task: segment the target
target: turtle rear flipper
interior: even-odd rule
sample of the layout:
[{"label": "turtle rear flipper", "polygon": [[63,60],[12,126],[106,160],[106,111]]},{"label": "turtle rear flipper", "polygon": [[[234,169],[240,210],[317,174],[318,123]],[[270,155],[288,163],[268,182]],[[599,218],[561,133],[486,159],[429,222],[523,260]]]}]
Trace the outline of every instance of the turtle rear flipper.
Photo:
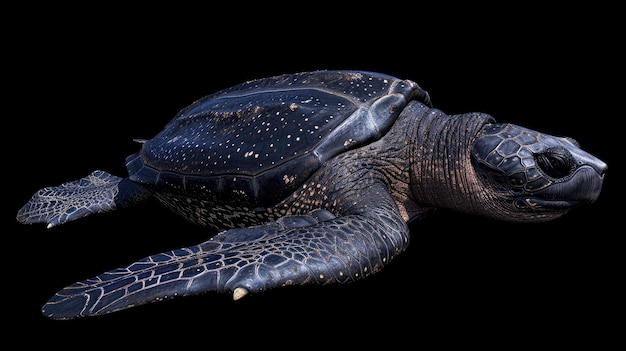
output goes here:
[{"label": "turtle rear flipper", "polygon": [[18,221],[25,224],[42,223],[48,223],[48,228],[96,213],[102,213],[112,211],[118,208],[125,207],[142,202],[152,194],[145,188],[124,178],[117,177],[103,171],[95,171],[86,177],[57,186],[44,188],[35,193],[31,198],[18,212],[16,217]]}]

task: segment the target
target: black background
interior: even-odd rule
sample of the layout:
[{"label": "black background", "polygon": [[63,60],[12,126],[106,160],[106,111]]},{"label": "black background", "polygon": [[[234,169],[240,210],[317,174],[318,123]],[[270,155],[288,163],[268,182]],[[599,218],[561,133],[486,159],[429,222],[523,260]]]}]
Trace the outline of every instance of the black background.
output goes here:
[{"label": "black background", "polygon": [[[620,209],[619,198],[622,140],[618,134],[624,109],[615,104],[623,99],[623,75],[618,50],[623,43],[609,9],[449,9],[439,12],[379,7],[358,11],[328,7],[312,9],[306,8],[252,9],[240,5],[219,9],[188,8],[182,11],[114,9],[38,8],[15,12],[15,24],[5,28],[5,111],[3,133],[4,210],[3,303],[9,335],[21,345],[33,344],[83,347],[134,344],[170,344],[186,347],[317,347],[379,343],[385,345],[503,345],[598,345],[609,341],[618,328],[611,318],[622,318],[619,282],[623,281]],[[153,137],[180,109],[202,96],[247,80],[279,74],[318,69],[348,69],[377,71],[416,81],[429,92],[435,106],[449,114],[477,111],[491,114],[500,122],[511,122],[552,134],[570,136],[609,165],[603,192],[597,203],[545,224],[512,224],[441,211],[414,225],[409,250],[376,275],[351,285],[278,289],[233,302],[227,294],[209,294],[145,305],[101,317],[51,322],[40,315],[40,307],[61,287],[155,253],[205,241],[208,233],[183,221],[156,203],[85,219],[46,231],[43,225],[24,226],[15,221],[16,212],[38,188],[80,178],[98,168],[124,177],[124,158],[139,148],[133,139]]]}]

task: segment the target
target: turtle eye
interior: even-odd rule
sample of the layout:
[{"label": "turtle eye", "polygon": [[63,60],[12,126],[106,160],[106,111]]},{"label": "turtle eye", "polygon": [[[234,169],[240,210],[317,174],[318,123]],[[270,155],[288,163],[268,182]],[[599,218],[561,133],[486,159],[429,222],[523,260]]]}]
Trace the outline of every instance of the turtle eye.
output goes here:
[{"label": "turtle eye", "polygon": [[569,175],[574,168],[575,164],[574,159],[569,151],[562,147],[554,147],[548,149],[545,151],[534,155],[537,165],[547,176],[555,178],[562,178]]}]

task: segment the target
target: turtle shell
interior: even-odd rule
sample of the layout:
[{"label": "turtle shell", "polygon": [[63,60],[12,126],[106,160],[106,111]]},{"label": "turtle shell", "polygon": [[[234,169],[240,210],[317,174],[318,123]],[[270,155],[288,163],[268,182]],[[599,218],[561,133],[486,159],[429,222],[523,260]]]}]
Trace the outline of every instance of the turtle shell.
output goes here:
[{"label": "turtle shell", "polygon": [[390,128],[408,102],[413,98],[429,104],[429,95],[414,82],[377,73],[356,71],[317,71],[278,76],[246,82],[204,97],[183,109],[153,138],[144,143],[140,152],[126,158],[130,179],[151,186],[156,190],[178,191],[195,196],[205,193],[242,195],[257,204],[272,204],[288,195],[317,170],[324,162],[342,152],[377,140]]}]

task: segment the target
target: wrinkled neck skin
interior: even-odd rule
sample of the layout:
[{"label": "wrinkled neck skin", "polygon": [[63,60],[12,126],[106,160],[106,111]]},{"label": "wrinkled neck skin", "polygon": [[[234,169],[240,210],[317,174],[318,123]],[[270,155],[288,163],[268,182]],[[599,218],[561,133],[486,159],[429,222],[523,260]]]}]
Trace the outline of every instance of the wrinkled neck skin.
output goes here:
[{"label": "wrinkled neck skin", "polygon": [[496,122],[491,116],[481,113],[471,113],[456,115],[447,115],[438,109],[434,109],[418,103],[411,103],[404,112],[418,117],[410,130],[412,143],[411,149],[411,187],[414,200],[419,207],[426,208],[445,208],[461,212],[490,217],[504,215],[498,205],[497,195],[491,192],[482,185],[476,174],[472,165],[470,155],[471,147],[475,137],[484,125]]}]

